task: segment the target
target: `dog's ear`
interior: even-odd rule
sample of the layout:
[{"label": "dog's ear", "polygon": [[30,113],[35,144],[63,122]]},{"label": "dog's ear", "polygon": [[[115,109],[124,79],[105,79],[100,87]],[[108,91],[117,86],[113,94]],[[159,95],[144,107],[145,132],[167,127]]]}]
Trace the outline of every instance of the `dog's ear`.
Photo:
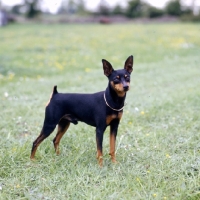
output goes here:
[{"label": "dog's ear", "polygon": [[114,70],[112,66],[107,60],[103,59],[102,59],[104,74],[108,77]]},{"label": "dog's ear", "polygon": [[125,62],[124,67],[124,69],[130,73],[133,71],[133,56],[131,56],[133,55],[129,56]]}]

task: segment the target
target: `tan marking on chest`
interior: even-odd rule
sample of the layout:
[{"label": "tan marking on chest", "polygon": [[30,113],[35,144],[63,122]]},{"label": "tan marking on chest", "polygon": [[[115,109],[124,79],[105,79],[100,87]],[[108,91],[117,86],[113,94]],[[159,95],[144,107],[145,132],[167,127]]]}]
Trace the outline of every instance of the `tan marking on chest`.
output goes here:
[{"label": "tan marking on chest", "polygon": [[106,118],[106,124],[109,125],[110,124],[112,120],[117,119],[119,119],[119,122],[122,116],[123,112],[118,112],[118,114],[116,114],[108,115]]}]

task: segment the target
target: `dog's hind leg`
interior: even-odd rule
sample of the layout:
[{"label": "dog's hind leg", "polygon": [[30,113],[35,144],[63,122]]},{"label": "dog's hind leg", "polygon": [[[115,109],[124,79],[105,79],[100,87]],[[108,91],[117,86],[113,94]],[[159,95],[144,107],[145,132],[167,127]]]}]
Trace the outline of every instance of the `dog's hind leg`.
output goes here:
[{"label": "dog's hind leg", "polygon": [[58,130],[56,136],[53,140],[53,142],[56,154],[58,155],[60,154],[59,145],[60,141],[64,134],[67,130],[69,128],[70,122],[66,120],[61,120],[58,125]]},{"label": "dog's hind leg", "polygon": [[34,159],[36,151],[41,142],[51,134],[54,130],[56,126],[57,125],[45,126],[45,123],[44,125],[39,136],[37,138],[33,143],[32,150],[31,149],[31,154],[30,158],[33,159]]},{"label": "dog's hind leg", "polygon": [[53,140],[54,147],[57,155],[60,153],[59,146],[60,141],[62,137],[65,133],[69,127],[70,123],[70,122],[76,125],[77,123],[78,125],[78,120],[73,116],[69,114],[67,114],[63,116],[58,123],[58,131],[55,138]]},{"label": "dog's hind leg", "polygon": [[56,136],[53,140],[54,147],[57,155],[59,155],[60,152],[59,148],[59,144],[61,139],[69,127],[70,123],[71,122],[75,124],[77,124],[78,123],[76,118],[75,118],[70,115],[66,115],[62,117],[58,124],[58,130]]}]

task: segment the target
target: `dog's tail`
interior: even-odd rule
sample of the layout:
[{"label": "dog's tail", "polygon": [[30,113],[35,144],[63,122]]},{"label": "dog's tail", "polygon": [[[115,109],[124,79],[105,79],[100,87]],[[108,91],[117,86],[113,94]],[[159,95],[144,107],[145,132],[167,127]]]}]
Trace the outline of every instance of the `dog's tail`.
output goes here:
[{"label": "dog's tail", "polygon": [[58,93],[57,88],[57,86],[54,86],[52,96],[53,96]]},{"label": "dog's tail", "polygon": [[50,102],[54,95],[58,93],[57,88],[57,86],[54,86],[53,91],[50,96],[50,98],[46,105],[47,106],[48,106]]}]

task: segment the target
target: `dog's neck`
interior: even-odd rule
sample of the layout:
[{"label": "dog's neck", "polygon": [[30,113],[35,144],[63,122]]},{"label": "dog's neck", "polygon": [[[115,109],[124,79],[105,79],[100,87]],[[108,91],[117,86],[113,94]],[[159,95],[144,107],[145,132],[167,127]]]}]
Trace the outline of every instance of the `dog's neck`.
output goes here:
[{"label": "dog's neck", "polygon": [[105,95],[107,103],[113,108],[118,109],[122,108],[124,105],[126,96],[126,92],[124,96],[125,97],[119,97],[110,84],[108,84],[108,86],[105,91]]}]

